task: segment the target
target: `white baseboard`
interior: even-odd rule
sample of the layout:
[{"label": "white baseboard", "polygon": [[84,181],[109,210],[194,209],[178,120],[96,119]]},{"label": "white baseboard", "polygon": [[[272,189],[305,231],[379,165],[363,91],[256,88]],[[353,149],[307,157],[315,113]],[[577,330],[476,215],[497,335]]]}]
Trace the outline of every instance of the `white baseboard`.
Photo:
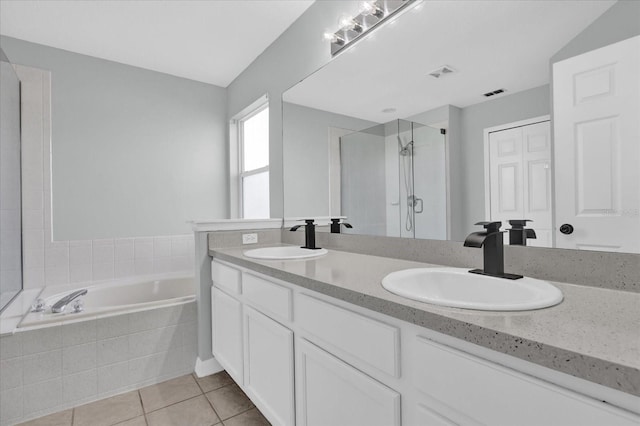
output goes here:
[{"label": "white baseboard", "polygon": [[214,374],[223,370],[223,368],[213,357],[209,359],[203,361],[198,357],[196,360],[194,371],[199,378]]}]

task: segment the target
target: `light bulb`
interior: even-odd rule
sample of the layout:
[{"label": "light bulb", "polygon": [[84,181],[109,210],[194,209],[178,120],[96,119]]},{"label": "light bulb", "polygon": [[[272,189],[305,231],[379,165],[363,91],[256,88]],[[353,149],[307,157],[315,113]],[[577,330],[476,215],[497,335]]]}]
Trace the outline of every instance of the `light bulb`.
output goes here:
[{"label": "light bulb", "polygon": [[338,44],[340,45],[344,44],[345,40],[336,34],[334,33],[324,33],[324,38],[334,44]]},{"label": "light bulb", "polygon": [[361,5],[360,9],[363,16],[374,16],[380,20],[384,16],[384,12],[381,8],[377,6],[376,1],[364,1]]}]

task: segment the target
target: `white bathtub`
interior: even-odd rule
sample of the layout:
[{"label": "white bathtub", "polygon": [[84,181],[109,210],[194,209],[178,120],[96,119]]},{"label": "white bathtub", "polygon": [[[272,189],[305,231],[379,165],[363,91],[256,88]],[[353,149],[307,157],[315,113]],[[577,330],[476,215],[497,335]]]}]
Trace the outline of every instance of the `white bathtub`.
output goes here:
[{"label": "white bathtub", "polygon": [[[145,277],[99,283],[84,287],[45,287],[39,298],[44,299],[47,307],[45,311],[40,313],[28,312],[19,324],[17,328],[36,328],[50,326],[62,323],[74,322],[163,307],[193,302],[195,298],[195,285],[193,276],[170,274],[159,277]],[[69,304],[63,313],[56,314],[51,312],[51,306],[63,297],[75,291],[83,288],[88,290],[87,294],[78,298],[83,302],[84,311],[77,313],[73,312],[73,300]]]}]

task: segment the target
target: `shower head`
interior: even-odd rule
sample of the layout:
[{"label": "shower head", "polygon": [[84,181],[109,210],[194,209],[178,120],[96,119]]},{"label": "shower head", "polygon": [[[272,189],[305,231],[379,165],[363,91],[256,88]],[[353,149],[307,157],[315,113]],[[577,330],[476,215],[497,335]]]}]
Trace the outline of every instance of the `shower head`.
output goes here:
[{"label": "shower head", "polygon": [[413,141],[410,141],[404,146],[403,147],[401,143],[399,153],[402,156],[408,156],[412,155],[413,143]]}]

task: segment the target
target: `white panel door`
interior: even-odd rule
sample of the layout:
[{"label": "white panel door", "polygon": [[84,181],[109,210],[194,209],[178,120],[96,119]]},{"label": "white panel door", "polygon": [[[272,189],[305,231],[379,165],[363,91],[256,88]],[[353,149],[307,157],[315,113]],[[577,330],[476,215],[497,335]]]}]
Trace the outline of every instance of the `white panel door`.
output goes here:
[{"label": "white panel door", "polygon": [[346,425],[389,426],[400,425],[400,394],[303,339],[296,339],[296,352],[298,357],[297,372],[296,376],[299,407],[297,424],[301,426],[329,426]]},{"label": "white panel door", "polygon": [[[508,221],[512,219],[528,219],[534,221],[528,226],[536,231],[537,238],[527,240],[527,246],[552,247],[552,189],[550,164],[551,149],[550,126],[549,121],[536,123],[493,132],[489,133],[490,199],[491,213],[489,218],[493,221],[502,221],[504,231],[510,228]],[[509,242],[508,233],[504,233],[505,245]]]},{"label": "white panel door", "polygon": [[[640,125],[640,35],[554,64],[553,71],[555,181],[556,185],[557,230],[556,239],[557,247],[609,251],[640,252]],[[562,223],[574,226],[570,235],[558,232]]]},{"label": "white panel door", "polygon": [[245,366],[244,383],[246,393],[273,425],[291,425],[295,424],[294,399],[294,363],[293,332],[257,311],[245,306],[244,320],[245,334]]},{"label": "white panel door", "polygon": [[237,383],[242,386],[243,379],[242,306],[240,302],[213,286],[212,291],[212,351],[214,356]]}]

